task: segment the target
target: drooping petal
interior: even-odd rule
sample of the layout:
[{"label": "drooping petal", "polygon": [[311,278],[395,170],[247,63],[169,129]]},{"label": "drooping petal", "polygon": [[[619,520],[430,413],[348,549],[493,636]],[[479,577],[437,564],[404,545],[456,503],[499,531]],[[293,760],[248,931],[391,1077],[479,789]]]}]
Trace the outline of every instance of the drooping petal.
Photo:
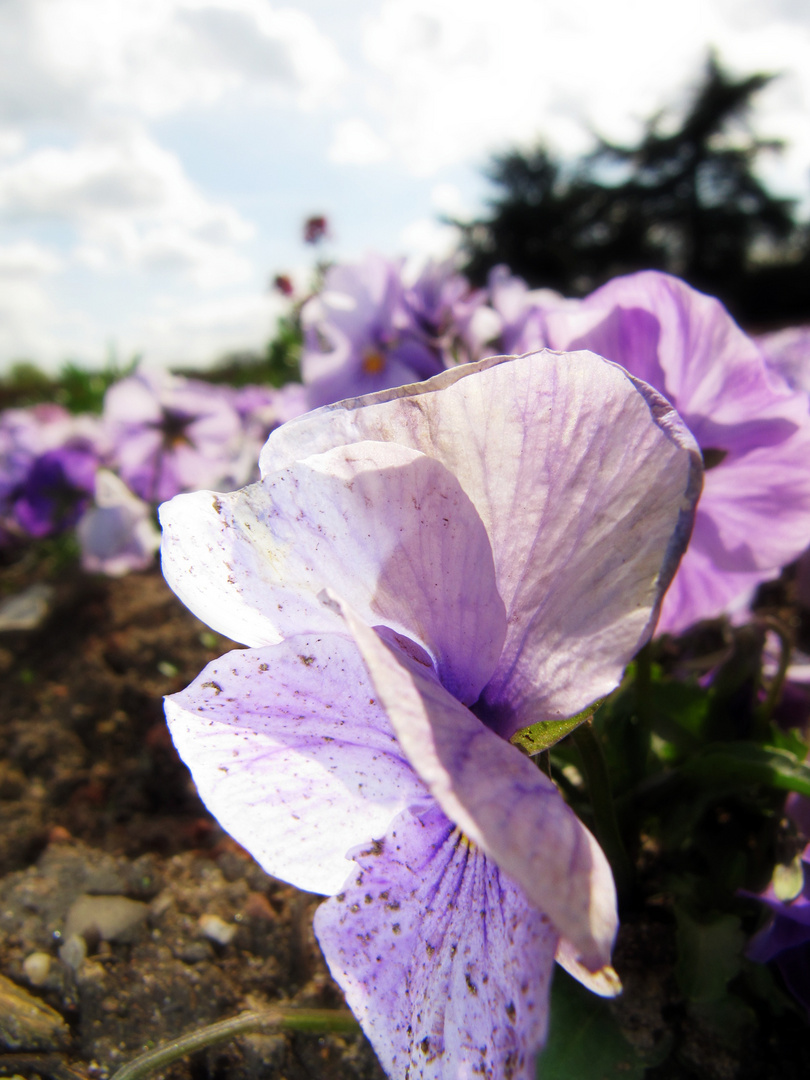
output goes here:
[{"label": "drooping petal", "polygon": [[435,805],[418,816],[405,811],[392,824],[384,839],[353,854],[360,872],[353,873],[343,891],[317,909],[315,930],[332,972],[390,1076],[396,1080],[446,1080],[479,1076],[491,1080],[529,1080],[534,1077],[534,1056],[545,1038],[548,1016],[548,996],[557,936],[547,917],[530,905],[520,889],[456,829]]},{"label": "drooping petal", "polygon": [[347,850],[384,834],[390,820],[406,806],[425,798],[426,790],[403,756],[385,713],[377,702],[356,646],[350,637],[301,635],[267,648],[231,652],[208,665],[191,686],[165,700],[166,713],[174,742],[190,769],[202,799],[228,832],[253,855],[268,872],[303,889],[328,894],[340,888],[348,874]]},{"label": "drooping petal", "polygon": [[624,666],[649,634],[659,602],[687,540],[700,481],[697,448],[671,407],[656,393],[632,380],[622,369],[588,353],[558,354],[546,352],[517,358],[494,358],[447,372],[427,382],[323,409],[291,422],[269,436],[260,464],[266,474],[307,455],[363,439],[393,441],[415,448],[443,463],[457,478],[480,515],[491,540],[498,589],[507,609],[508,633],[497,672],[486,696],[495,722],[506,737],[527,724],[574,714],[616,685]]},{"label": "drooping petal", "polygon": [[403,751],[449,819],[522,888],[531,904],[548,915],[559,935],[571,941],[579,952],[577,959],[593,972],[608,964],[617,927],[615,887],[607,860],[592,835],[563,801],[556,787],[529,758],[498,736],[446,691],[429,670],[390,648],[344,604],[333,598],[330,603],[340,606],[366,662],[380,702],[387,713]]},{"label": "drooping petal", "polygon": [[368,442],[340,448],[299,461],[241,491],[217,496],[204,492],[178,497],[162,507],[164,573],[173,589],[198,616],[228,636],[254,646],[272,642],[286,634],[319,629],[346,629],[316,598],[326,585],[344,594],[371,625],[383,624],[419,641],[432,656],[444,684],[462,700],[473,703],[495,668],[505,635],[505,611],[496,589],[491,547],[483,524],[456,480],[441,463],[395,443]]}]

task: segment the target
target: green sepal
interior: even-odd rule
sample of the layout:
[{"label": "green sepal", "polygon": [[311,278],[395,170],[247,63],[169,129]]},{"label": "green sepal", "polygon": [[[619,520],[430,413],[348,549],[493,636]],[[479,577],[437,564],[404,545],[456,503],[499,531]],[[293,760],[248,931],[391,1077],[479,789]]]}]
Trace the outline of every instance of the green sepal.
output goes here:
[{"label": "green sepal", "polygon": [[600,699],[589,706],[581,712],[570,718],[557,721],[542,721],[519,730],[511,737],[510,742],[531,757],[551,748],[592,716],[601,705],[604,699]]}]

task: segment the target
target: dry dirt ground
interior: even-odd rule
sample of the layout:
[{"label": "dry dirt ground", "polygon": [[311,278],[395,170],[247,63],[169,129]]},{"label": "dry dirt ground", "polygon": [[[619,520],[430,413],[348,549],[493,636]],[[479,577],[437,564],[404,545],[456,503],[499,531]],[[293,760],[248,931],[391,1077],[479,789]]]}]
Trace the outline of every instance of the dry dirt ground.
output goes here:
[{"label": "dry dirt ground", "polygon": [[[73,569],[58,576],[48,615],[37,629],[0,632],[0,974],[12,982],[0,982],[0,1075],[104,1078],[148,1046],[240,1011],[280,1003],[322,1008],[342,1007],[342,996],[329,978],[310,927],[317,900],[267,876],[208,816],[172,745],[163,719],[162,696],[184,687],[211,660],[234,646],[191,616],[173,596],[157,570],[113,581],[87,577]],[[364,1037],[296,1035],[245,1036],[200,1053],[160,1074],[180,1078],[365,1078],[383,1077]],[[3,568],[5,594],[31,584],[30,567],[19,564]],[[15,986],[56,1011],[54,1016],[15,996]]]}]

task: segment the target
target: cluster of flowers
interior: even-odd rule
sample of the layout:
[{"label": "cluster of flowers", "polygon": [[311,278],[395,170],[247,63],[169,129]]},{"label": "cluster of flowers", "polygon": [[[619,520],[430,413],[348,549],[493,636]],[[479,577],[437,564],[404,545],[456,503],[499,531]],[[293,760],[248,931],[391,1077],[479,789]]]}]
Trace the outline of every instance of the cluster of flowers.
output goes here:
[{"label": "cluster of flowers", "polygon": [[[609,961],[617,927],[616,895],[605,855],[550,781],[519,748],[527,730],[579,715],[618,684],[626,664],[657,628],[672,634],[737,606],[810,544],[810,422],[807,336],[802,330],[753,341],[716,301],[653,271],[616,280],[580,302],[532,290],[500,268],[480,292],[446,266],[431,266],[409,284],[400,265],[374,258],[327,272],[322,291],[302,306],[304,384],[314,410],[274,430],[260,454],[261,480],[237,492],[182,495],[161,507],[164,573],[178,596],[210,626],[247,646],[210,664],[190,687],[166,700],[172,736],[210,810],[271,874],[327,897],[314,926],[328,963],[391,1078],[530,1077],[547,1030],[549,986],[555,961],[596,993],[612,995],[619,985]],[[760,952],[780,956],[782,937],[771,933]],[[807,906],[796,893],[790,910],[805,926]]]},{"label": "cluster of flowers", "polygon": [[[444,263],[409,278],[402,263],[373,257],[327,270],[321,290],[300,306],[303,384],[281,390],[231,390],[141,373],[110,388],[99,422],[48,408],[7,414],[0,421],[1,527],[37,535],[76,522],[88,567],[127,569],[152,556],[148,505],[162,501],[163,569],[172,588],[201,620],[248,647],[219,659],[165,706],[174,739],[211,811],[271,874],[329,897],[316,916],[316,931],[330,966],[391,1077],[529,1079],[547,1028],[549,986],[555,961],[598,994],[617,992],[610,960],[617,927],[615,888],[605,855],[550,781],[518,747],[525,729],[577,716],[619,684],[625,666],[656,629],[674,634],[737,607],[810,545],[810,335],[801,329],[752,340],[717,301],[666,275],[650,271],[614,280],[582,301],[531,289],[499,267],[480,291]],[[796,893],[791,910],[805,927],[807,906]],[[782,939],[772,935],[758,948],[776,956]],[[260,443],[259,480],[249,483]]]},{"label": "cluster of flowers", "polygon": [[27,409],[8,409],[0,417],[0,544],[14,545],[25,539],[51,536],[75,528],[85,569],[117,576],[152,564],[161,538],[153,518],[155,505],[181,492],[207,487],[229,489],[248,482],[254,476],[259,449],[271,429],[307,407],[303,390],[298,384],[278,390],[257,386],[234,389],[153,371],[142,370],[109,387],[101,415],[73,415],[57,404],[43,404]]}]

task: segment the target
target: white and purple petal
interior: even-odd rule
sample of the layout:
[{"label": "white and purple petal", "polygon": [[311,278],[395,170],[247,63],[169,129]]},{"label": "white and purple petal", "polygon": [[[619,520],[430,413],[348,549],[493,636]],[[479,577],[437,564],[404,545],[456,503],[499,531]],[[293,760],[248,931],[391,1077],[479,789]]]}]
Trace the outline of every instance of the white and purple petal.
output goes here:
[{"label": "white and purple petal", "polygon": [[295,462],[241,491],[220,495],[204,492],[178,497],[162,507],[164,573],[175,592],[201,618],[228,636],[253,646],[271,643],[292,632],[343,629],[343,624],[316,599],[324,587],[334,588],[359,610],[370,625],[384,625],[419,642],[432,656],[442,681],[461,701],[474,702],[496,667],[506,632],[505,610],[497,590],[489,538],[476,511],[454,476],[441,463],[396,443],[365,442],[339,448]]},{"label": "white and purple petal", "polygon": [[534,1057],[546,1037],[548,1000],[557,936],[547,916],[531,906],[520,889],[433,805],[419,813],[403,812],[379,841],[353,853],[357,868],[341,892],[317,909],[314,928],[330,968],[390,1076],[396,1080],[473,1080],[529,1080],[534,1077]]},{"label": "white and purple petal", "polygon": [[486,693],[492,721],[506,737],[529,723],[572,715],[615,686],[625,666],[652,630],[660,601],[687,540],[701,480],[697,446],[669,404],[618,367],[588,353],[560,354],[545,352],[518,358],[495,358],[448,371],[425,383],[329,407],[293,421],[271,435],[262,452],[261,467],[266,476],[305,456],[362,440],[392,441],[421,451],[445,465],[457,479],[479,513],[491,541],[497,585],[507,611],[508,633],[496,672]]},{"label": "white and purple petal", "polygon": [[531,905],[548,915],[559,935],[568,939],[577,950],[577,959],[592,973],[608,965],[618,924],[615,889],[609,864],[595,839],[565,803],[551,780],[527,757],[495,733],[444,689],[431,670],[387,645],[343,603],[342,610],[367,665],[378,698],[407,757],[447,817],[522,888]]},{"label": "white and purple petal", "polygon": [[428,797],[425,789],[403,754],[385,713],[378,703],[355,644],[349,637],[300,635],[263,649],[234,651],[209,664],[188,688],[165,699],[166,715],[177,750],[191,770],[200,795],[225,829],[257,859],[267,872],[306,890],[327,894],[337,892],[348,874],[346,851],[383,834],[394,816],[405,807]]}]

